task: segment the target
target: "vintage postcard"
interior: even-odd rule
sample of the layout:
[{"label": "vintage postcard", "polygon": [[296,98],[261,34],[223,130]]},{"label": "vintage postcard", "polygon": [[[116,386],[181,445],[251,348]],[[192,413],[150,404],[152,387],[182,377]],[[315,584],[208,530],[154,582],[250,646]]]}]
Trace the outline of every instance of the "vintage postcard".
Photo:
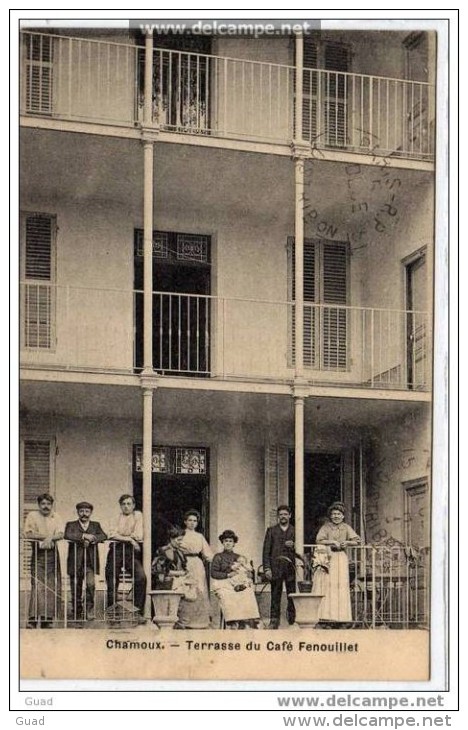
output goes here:
[{"label": "vintage postcard", "polygon": [[[445,622],[440,587],[445,565],[432,582],[434,553],[444,550],[432,479],[434,267],[438,243],[435,213],[437,87],[443,55],[439,32],[423,22],[327,23],[305,18],[254,21],[135,19],[118,24],[83,20],[68,24],[48,18],[20,22],[20,130],[20,679],[289,680],[430,682],[435,638],[430,631],[434,600]],[[448,485],[438,482],[439,500]]]}]

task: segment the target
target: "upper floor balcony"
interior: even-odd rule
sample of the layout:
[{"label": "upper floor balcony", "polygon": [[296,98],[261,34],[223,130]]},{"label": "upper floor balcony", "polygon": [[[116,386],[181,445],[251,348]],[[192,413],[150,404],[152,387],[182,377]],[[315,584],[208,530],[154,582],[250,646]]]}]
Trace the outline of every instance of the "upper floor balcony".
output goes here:
[{"label": "upper floor balcony", "polygon": [[[294,302],[185,294],[157,291],[153,293],[152,367],[155,373],[164,376],[176,376],[280,382],[292,382],[295,374]],[[141,373],[143,366],[143,292],[52,285],[46,282],[24,281],[21,286],[21,366],[114,373]],[[423,391],[429,388],[429,325],[427,313],[422,312],[304,302],[304,360],[305,378],[311,384],[351,387]]]},{"label": "upper floor balcony", "polygon": [[[297,73],[294,65],[159,48],[154,48],[151,60],[151,123],[163,133],[189,135],[193,141],[203,138],[289,145],[300,135],[315,149],[341,151],[428,161],[433,159],[434,118],[435,114],[434,86],[427,82],[323,68],[305,67],[302,74],[302,92],[298,92]],[[21,49],[21,114],[29,118],[100,124],[117,126],[122,131],[142,127],[145,102],[145,48],[137,44],[30,32],[23,32]],[[301,95],[302,120],[299,126],[295,109],[297,93]]]}]

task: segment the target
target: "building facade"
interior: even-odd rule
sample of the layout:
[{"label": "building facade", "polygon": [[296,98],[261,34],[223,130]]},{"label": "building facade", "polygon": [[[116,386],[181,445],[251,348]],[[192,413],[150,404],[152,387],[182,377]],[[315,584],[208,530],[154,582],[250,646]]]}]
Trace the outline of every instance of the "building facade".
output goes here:
[{"label": "building facade", "polygon": [[[133,493],[145,520],[144,565],[149,575],[152,556],[189,507],[201,512],[203,534],[216,551],[218,534],[228,527],[240,535],[239,549],[259,567],[265,527],[275,522],[277,505],[287,502],[294,508],[298,552],[311,550],[329,504],[339,498],[363,544],[349,559],[355,625],[421,626],[427,624],[430,539],[431,405],[435,72],[435,36],[425,33],[340,31],[271,39],[141,35],[116,31],[31,31],[21,33],[21,310],[21,504],[24,514],[35,508],[36,495],[49,490],[63,519],[73,520],[77,501],[89,500],[104,527],[116,513],[120,494]],[[27,549],[24,545],[24,595],[28,593]]]}]

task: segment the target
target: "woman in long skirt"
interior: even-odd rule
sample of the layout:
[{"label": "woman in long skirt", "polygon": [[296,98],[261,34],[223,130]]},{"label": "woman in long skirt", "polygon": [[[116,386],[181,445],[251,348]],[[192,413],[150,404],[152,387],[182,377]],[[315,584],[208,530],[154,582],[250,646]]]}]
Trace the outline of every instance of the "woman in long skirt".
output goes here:
[{"label": "woman in long skirt", "polygon": [[250,569],[246,558],[234,552],[234,547],[238,540],[237,535],[231,530],[226,530],[218,537],[223,546],[223,551],[215,554],[211,567],[212,587],[219,600],[226,625],[230,628],[242,628],[246,626],[256,628],[259,617],[259,613]]},{"label": "woman in long skirt", "polygon": [[211,620],[211,610],[204,561],[211,562],[213,556],[213,552],[202,534],[196,531],[200,521],[200,514],[195,510],[189,510],[184,516],[185,533],[180,545],[180,549],[186,557],[188,577],[194,588],[193,599],[181,601],[176,628],[208,628]]},{"label": "woman in long skirt", "polygon": [[320,611],[320,621],[335,624],[347,623],[352,621],[351,603],[349,577],[349,565],[346,551],[347,547],[358,545],[361,541],[359,536],[349,525],[344,522],[345,508],[342,502],[334,502],[328,510],[328,521],[322,526],[317,535],[316,544],[327,546],[328,561],[323,561],[323,550],[316,548],[316,569],[314,575],[313,593],[317,595],[324,595]]}]

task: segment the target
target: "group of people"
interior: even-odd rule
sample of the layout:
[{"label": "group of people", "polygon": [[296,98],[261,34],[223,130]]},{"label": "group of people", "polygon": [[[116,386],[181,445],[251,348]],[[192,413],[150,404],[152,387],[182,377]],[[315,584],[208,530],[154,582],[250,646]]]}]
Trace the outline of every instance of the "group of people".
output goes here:
[{"label": "group of people", "polygon": [[124,494],[119,499],[120,513],[106,534],[98,521],[91,520],[93,505],[85,500],[76,504],[77,519],[64,524],[53,508],[54,498],[45,492],[37,497],[38,510],[28,513],[24,527],[24,537],[32,544],[31,565],[31,592],[28,611],[28,628],[50,628],[54,621],[61,618],[61,578],[60,559],[57,547],[58,540],[68,540],[67,570],[70,580],[72,604],[71,623],[94,619],[95,593],[95,576],[100,570],[98,544],[110,540],[105,569],[107,589],[107,606],[117,603],[119,586],[123,571],[132,576],[133,602],[137,610],[137,621],[145,622],[143,615],[146,593],[146,579],[141,560],[143,536],[143,522],[141,512],[135,510],[135,501],[132,495]]},{"label": "group of people", "polygon": [[[70,577],[73,619],[79,622],[94,619],[95,589],[95,576],[99,571],[99,543],[109,540],[105,572],[108,608],[117,604],[122,575],[129,575],[133,589],[132,598],[138,622],[143,624],[147,582],[142,562],[143,518],[132,495],[124,494],[119,499],[120,513],[106,534],[98,522],[91,520],[93,507],[88,501],[76,504],[77,520],[63,524],[53,509],[54,499],[49,493],[38,496],[38,511],[27,514],[23,536],[32,542],[31,577],[31,591],[28,627],[48,628],[59,617],[57,608],[61,603],[61,575],[57,541],[64,539],[68,541],[67,572]],[[205,629],[211,625],[211,607],[207,580],[208,564],[212,590],[218,598],[224,625],[228,628],[256,628],[261,625],[253,578],[253,567],[246,557],[235,550],[239,537],[228,528],[218,536],[223,549],[215,554],[198,528],[200,524],[200,514],[194,509],[184,514],[183,527],[173,526],[168,531],[169,543],[159,548],[152,562],[152,587],[168,585],[181,594],[175,629]],[[360,537],[344,522],[345,510],[343,503],[335,502],[328,510],[328,520],[318,531],[313,562],[315,574],[313,593],[322,595],[321,620],[323,625],[337,625],[352,621],[346,548],[360,543]],[[277,524],[267,529],[263,545],[263,573],[271,588],[270,621],[268,628],[279,629],[282,591],[285,584],[287,599],[286,617],[289,624],[295,623],[295,607],[290,595],[296,591],[295,529],[291,522],[291,511],[288,505],[279,505],[277,512]]]}]

